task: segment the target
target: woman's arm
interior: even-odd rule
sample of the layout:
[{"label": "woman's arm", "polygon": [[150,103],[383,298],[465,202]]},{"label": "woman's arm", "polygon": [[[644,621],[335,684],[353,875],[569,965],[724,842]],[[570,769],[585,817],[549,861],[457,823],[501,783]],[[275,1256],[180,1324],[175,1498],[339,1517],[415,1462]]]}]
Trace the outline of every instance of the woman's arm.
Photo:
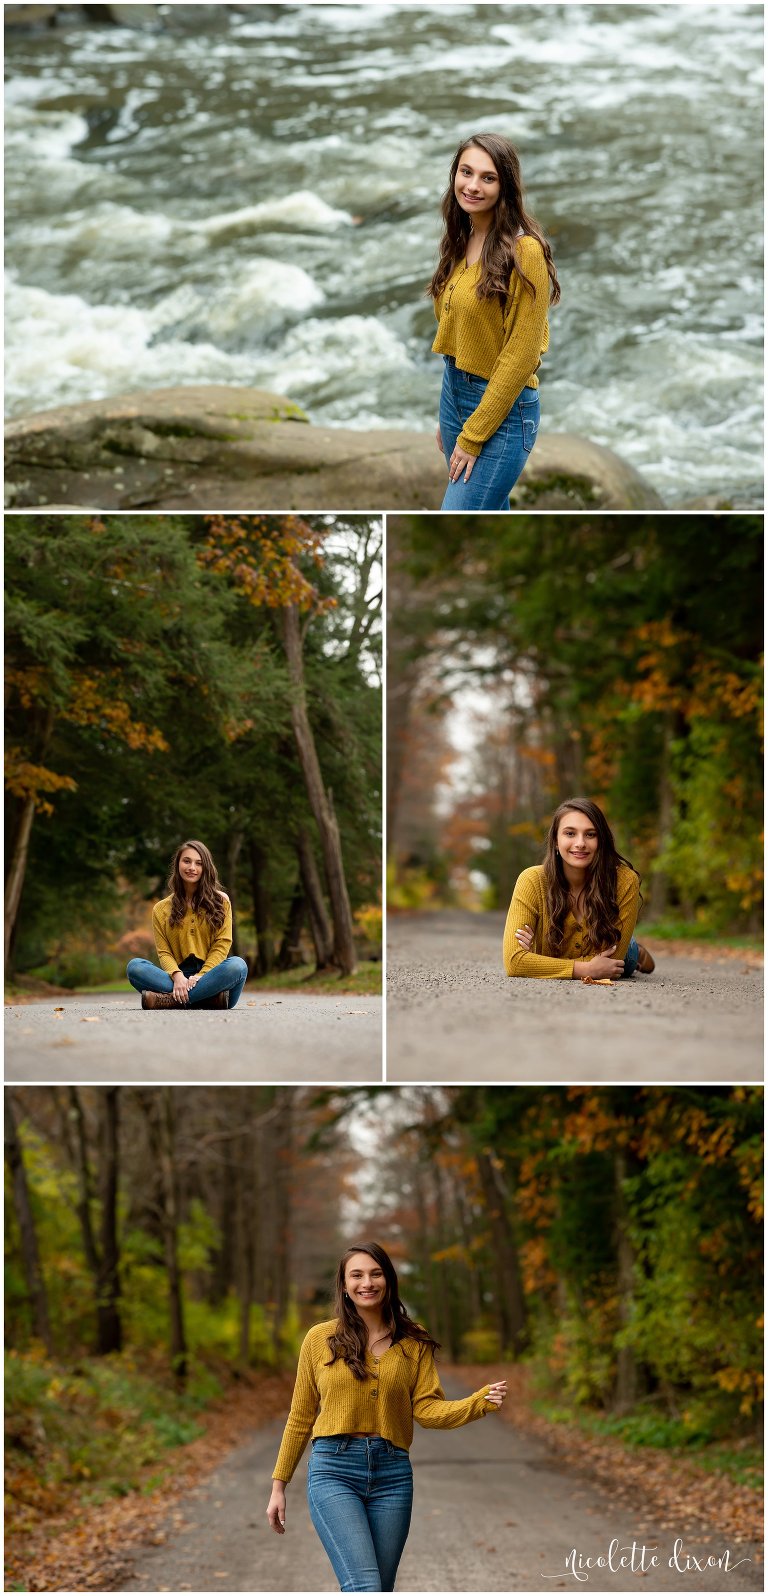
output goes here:
[{"label": "woman's arm", "polygon": [[162,912],[160,905],[156,905],[153,910],[152,918],[153,932],[158,960],[161,967],[166,973],[172,976],[179,971],[178,961],[173,953],[169,942]]},{"label": "woman's arm", "polygon": [[516,932],[528,927],[532,929],[535,939],[538,923],[538,910],[535,904],[528,903],[518,881],[508,912],[503,939],[503,956],[506,973],[511,976],[570,979],[574,978],[574,959],[554,958],[525,950],[516,939]]},{"label": "woman's arm", "polygon": [[305,1338],[300,1352],[295,1385],[290,1409],[273,1474],[273,1480],[284,1485],[290,1481],[303,1453],[315,1422],[320,1403],[320,1398],[315,1376],[313,1351],[311,1346],[312,1336],[312,1331]]},{"label": "woman's arm", "polygon": [[412,1397],[412,1409],[414,1418],[423,1428],[450,1429],[457,1428],[482,1417],[487,1413],[494,1411],[499,1402],[490,1402],[487,1396],[492,1387],[488,1384],[468,1397],[452,1401],[446,1399],[437,1372],[431,1348],[424,1345],[420,1348],[418,1373]]},{"label": "woman's arm", "polygon": [[232,943],[232,916],[230,899],[225,898],[225,916],[221,927],[216,931],[204,963],[198,974],[198,978],[225,961],[230,951]]},{"label": "woman's arm", "polygon": [[525,274],[536,290],[535,299],[528,287],[515,277],[513,285],[518,292],[511,316],[511,325],[503,346],[493,367],[481,401],[464,426],[457,440],[459,446],[472,455],[479,455],[484,444],[497,430],[509,413],[528,379],[540,363],[550,296],[550,283],[544,253],[537,240],[529,238],[519,241],[520,263]]}]

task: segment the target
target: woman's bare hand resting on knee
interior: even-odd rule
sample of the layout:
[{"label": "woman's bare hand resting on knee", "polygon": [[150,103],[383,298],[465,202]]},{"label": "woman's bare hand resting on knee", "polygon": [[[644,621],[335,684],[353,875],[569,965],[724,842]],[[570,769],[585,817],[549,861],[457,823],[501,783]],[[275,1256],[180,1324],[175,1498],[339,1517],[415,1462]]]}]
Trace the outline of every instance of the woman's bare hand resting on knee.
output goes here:
[{"label": "woman's bare hand resting on knee", "polygon": [[[578,980],[588,975],[594,979],[617,979],[624,975],[624,960],[615,958],[616,944],[604,953],[598,954],[591,959],[574,961],[573,978]],[[515,933],[516,940],[527,953],[533,948],[534,934],[530,927],[525,926]]]},{"label": "woman's bare hand resting on knee", "polygon": [[176,971],[173,976],[173,997],[175,1002],[186,1005],[189,1001],[189,979],[180,971]]}]

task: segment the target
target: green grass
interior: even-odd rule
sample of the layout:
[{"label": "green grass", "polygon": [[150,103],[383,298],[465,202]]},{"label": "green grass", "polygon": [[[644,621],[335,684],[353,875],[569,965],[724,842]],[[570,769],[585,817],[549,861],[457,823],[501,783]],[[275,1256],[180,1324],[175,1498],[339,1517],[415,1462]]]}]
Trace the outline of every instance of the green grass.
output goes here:
[{"label": "green grass", "polygon": [[[333,972],[315,972],[303,967],[288,971],[274,971],[270,976],[248,980],[246,995],[282,990],[346,994],[373,995],[380,994],[382,989],[382,966],[380,961],[361,961],[355,974],[349,977],[342,977]],[[66,994],[73,997],[112,993],[133,994],[134,990],[124,978],[90,985],[81,985]],[[9,982],[6,986],[6,1000],[32,995],[28,989]],[[38,1000],[46,1002],[46,995],[43,991]]]},{"label": "green grass", "polygon": [[632,1450],[644,1447],[654,1448],[685,1459],[704,1472],[720,1473],[737,1483],[761,1490],[763,1483],[763,1446],[755,1435],[744,1437],[725,1436],[717,1439],[713,1434],[714,1423],[707,1422],[703,1409],[689,1415],[673,1416],[652,1405],[639,1405],[630,1412],[621,1416],[598,1414],[545,1398],[533,1402],[533,1409],[552,1424],[566,1423],[596,1437],[616,1438]]},{"label": "green grass", "polygon": [[248,982],[247,993],[288,990],[296,991],[376,995],[382,991],[382,966],[380,961],[361,961],[354,975],[343,977],[333,972],[309,972],[304,967],[282,972],[273,971],[270,975]]},{"label": "green grass", "polygon": [[763,952],[763,942],[759,936],[747,935],[732,935],[707,928],[687,921],[668,919],[661,919],[656,921],[643,921],[638,928],[638,936],[663,940],[682,940],[696,943]]},{"label": "green grass", "polygon": [[204,1432],[197,1415],[221,1394],[221,1385],[212,1372],[195,1362],[184,1392],[177,1392],[163,1365],[154,1370],[145,1357],[133,1359],[126,1354],[110,1358],[81,1357],[74,1366],[11,1352],[6,1359],[6,1389],[7,1467],[12,1476],[15,1468],[31,1471],[48,1492],[76,1487],[81,1503],[99,1503],[137,1489],[148,1490],[147,1468],[152,1467],[154,1484],[166,1477],[171,1463],[165,1457],[170,1449],[190,1442]]}]

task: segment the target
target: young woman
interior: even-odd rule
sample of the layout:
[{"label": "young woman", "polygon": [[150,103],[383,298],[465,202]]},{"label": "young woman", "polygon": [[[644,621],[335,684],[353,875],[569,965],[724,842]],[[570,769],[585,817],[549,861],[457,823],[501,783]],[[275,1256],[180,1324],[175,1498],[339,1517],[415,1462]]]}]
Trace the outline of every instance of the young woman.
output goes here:
[{"label": "young woman", "polygon": [[429,287],[439,327],[432,349],[445,357],[437,442],[448,464],[448,484],[441,508],[449,511],[509,510],[509,495],[535,443],[539,422],[538,368],[549,341],[547,307],[560,299],[560,289],[550,248],[536,220],[525,210],[518,155],[508,139],[496,134],[476,134],[458,147],[441,207],[444,223],[438,265]]},{"label": "young woman", "polygon": [[228,957],[232,939],[232,918],[230,901],[220,884],[214,861],[207,847],[199,841],[187,841],[175,853],[168,882],[169,895],[154,906],[152,920],[159,967],[146,959],[132,959],[127,966],[127,978],[142,995],[142,1008],[213,1007],[234,1007],[241,995],[247,976],[247,966],[240,957]]},{"label": "young woman", "polygon": [[589,800],[574,797],[561,804],[552,818],[543,864],[523,870],[516,883],[505,926],[503,949],[505,971],[511,976],[572,979],[632,977],[636,970],[649,974],[656,968],[651,954],[635,940],[634,931],[640,899],[640,879],[629,861],[617,852],[608,822],[599,807]]},{"label": "young woman", "polygon": [[413,1437],[413,1419],[426,1428],[454,1429],[500,1407],[507,1393],[502,1380],[458,1401],[446,1401],[435,1367],[434,1352],[439,1344],[409,1316],[400,1300],[396,1270],[384,1249],[373,1243],[349,1247],[340,1261],[336,1282],[335,1317],[310,1329],[301,1348],[293,1400],[273,1476],[273,1488],[266,1515],[277,1534],[285,1533],[285,1492],[311,1434],[313,1438],[307,1480],[309,1512],[343,1591],[392,1591],[410,1525],[413,1479],[408,1452]]}]

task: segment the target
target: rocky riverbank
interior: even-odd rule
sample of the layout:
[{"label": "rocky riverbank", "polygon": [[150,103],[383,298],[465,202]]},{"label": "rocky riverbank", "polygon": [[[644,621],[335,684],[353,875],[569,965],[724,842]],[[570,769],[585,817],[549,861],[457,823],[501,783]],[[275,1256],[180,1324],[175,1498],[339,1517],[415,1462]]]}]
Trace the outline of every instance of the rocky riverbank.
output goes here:
[{"label": "rocky riverbank", "polygon": [[138,28],[196,28],[203,24],[207,27],[225,21],[227,12],[245,10],[244,6],[221,4],[176,4],[169,6],[137,4],[93,4],[69,5],[25,4],[9,5],[4,8],[4,24],[6,28],[20,29],[59,28],[68,26],[103,25]]},{"label": "rocky riverbank", "polygon": [[[309,424],[301,408],[281,395],[223,384],[160,389],[49,410],[11,421],[6,430],[6,506],[10,509],[77,506],[104,509],[202,510],[206,509],[335,510],[426,510],[439,508],[445,487],[445,468],[432,434],[386,429],[360,431]],[[612,451],[574,434],[541,435],[512,497],[515,509],[566,509],[645,510],[662,507],[661,499],[636,471]]]}]

